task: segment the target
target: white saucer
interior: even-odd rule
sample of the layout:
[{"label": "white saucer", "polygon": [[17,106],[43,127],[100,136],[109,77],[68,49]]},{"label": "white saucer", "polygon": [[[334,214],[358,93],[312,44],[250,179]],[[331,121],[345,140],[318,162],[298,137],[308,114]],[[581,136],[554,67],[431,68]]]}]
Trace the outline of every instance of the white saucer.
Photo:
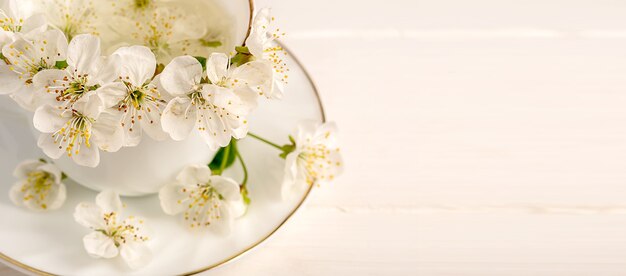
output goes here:
[{"label": "white saucer", "polygon": [[[239,145],[250,172],[249,189],[252,202],[245,216],[236,220],[234,229],[230,236],[224,237],[209,233],[192,233],[175,217],[167,216],[162,212],[156,195],[138,198],[122,198],[127,207],[123,212],[145,217],[154,233],[149,244],[155,257],[148,266],[136,271],[131,270],[118,258],[110,260],[94,259],[88,256],[83,248],[82,239],[89,231],[76,223],[72,216],[75,206],[80,202],[86,201],[93,202],[97,193],[74,183],[65,180],[68,190],[68,198],[61,210],[45,213],[35,213],[13,206],[8,197],[9,187],[16,181],[11,174],[18,163],[26,159],[37,159],[45,156],[37,147],[31,131],[20,131],[20,125],[32,123],[14,114],[1,104],[0,119],[0,216],[4,219],[0,226],[0,260],[12,267],[31,275],[182,275],[194,274],[214,268],[235,259],[266,240],[286,222],[302,204],[311,190],[302,190],[301,197],[281,202],[279,186],[282,180],[284,161],[278,157],[278,151],[251,138],[244,139]],[[283,101],[262,101],[259,108],[250,118],[251,131],[280,144],[288,143],[287,136],[301,119],[324,120],[323,109],[314,84],[291,52],[289,56],[290,80]],[[227,174],[241,180],[240,166],[234,166]]]}]

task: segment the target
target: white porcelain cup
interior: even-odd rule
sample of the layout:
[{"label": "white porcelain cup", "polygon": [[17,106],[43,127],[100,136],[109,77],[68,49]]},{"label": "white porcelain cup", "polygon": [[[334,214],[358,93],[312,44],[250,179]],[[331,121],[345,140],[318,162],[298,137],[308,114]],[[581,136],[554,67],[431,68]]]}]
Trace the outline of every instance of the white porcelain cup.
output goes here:
[{"label": "white porcelain cup", "polygon": [[[114,153],[101,152],[101,160],[99,166],[95,168],[79,166],[66,156],[54,161],[71,179],[80,184],[97,191],[111,189],[125,196],[138,196],[156,193],[164,185],[175,180],[176,175],[186,166],[190,164],[208,164],[213,158],[216,152],[209,149],[206,144],[197,133],[193,133],[187,140],[178,142],[170,140],[159,142],[153,140],[145,135],[137,147],[123,148],[119,151]],[[240,44],[244,42],[248,34],[253,6],[252,0],[205,0],[215,2],[222,7],[224,11],[231,15],[235,25],[233,29],[234,41]],[[4,105],[11,100],[7,98],[3,99]],[[25,116],[32,117],[31,113]],[[40,135],[35,130],[36,136]]]}]

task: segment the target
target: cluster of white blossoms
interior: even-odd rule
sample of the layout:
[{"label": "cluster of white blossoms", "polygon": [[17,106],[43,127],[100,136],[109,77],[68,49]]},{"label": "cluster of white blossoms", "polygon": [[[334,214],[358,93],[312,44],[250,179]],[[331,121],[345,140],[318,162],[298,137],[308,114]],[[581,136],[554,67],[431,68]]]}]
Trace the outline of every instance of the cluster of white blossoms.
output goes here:
[{"label": "cluster of white blossoms", "polygon": [[[0,64],[0,79],[5,85],[0,93],[10,95],[21,107],[34,112],[34,127],[42,133],[37,144],[50,157],[58,160],[64,153],[81,166],[96,167],[100,160],[100,151],[115,152],[121,148],[137,146],[146,135],[158,141],[166,139],[184,140],[194,128],[204,139],[210,148],[215,149],[228,145],[232,138],[240,139],[246,136],[248,130],[247,117],[257,105],[259,94],[277,99],[282,93],[282,86],[275,85],[278,73],[284,71],[272,52],[276,50],[272,43],[273,34],[267,32],[267,23],[272,22],[266,9],[259,13],[247,43],[261,50],[239,53],[237,57],[215,52],[207,58],[184,56],[175,58],[164,68],[158,69],[155,49],[143,46],[121,47],[107,57],[102,55],[100,38],[92,34],[75,34],[69,43],[64,32],[54,28],[47,30],[45,23],[42,27],[38,16],[26,17],[20,13],[20,6],[13,0],[5,0],[3,14],[5,43],[2,47],[3,60]],[[236,63],[231,58],[238,58]]]}]

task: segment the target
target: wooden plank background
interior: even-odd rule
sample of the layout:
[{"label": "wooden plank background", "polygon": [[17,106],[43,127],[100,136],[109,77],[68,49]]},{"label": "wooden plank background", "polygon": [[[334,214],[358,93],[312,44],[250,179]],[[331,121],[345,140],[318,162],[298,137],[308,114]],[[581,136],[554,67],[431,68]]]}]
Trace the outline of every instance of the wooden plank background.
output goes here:
[{"label": "wooden plank background", "polygon": [[[389,0],[385,1],[333,0],[262,0],[258,6],[273,6],[276,17],[288,34],[285,41],[306,65],[318,84],[330,119],[340,123],[347,173],[331,185],[317,189],[307,207],[267,244],[236,262],[206,275],[626,275],[626,1],[534,0],[525,1],[479,0]],[[0,268],[1,275],[18,275],[5,268]]]}]

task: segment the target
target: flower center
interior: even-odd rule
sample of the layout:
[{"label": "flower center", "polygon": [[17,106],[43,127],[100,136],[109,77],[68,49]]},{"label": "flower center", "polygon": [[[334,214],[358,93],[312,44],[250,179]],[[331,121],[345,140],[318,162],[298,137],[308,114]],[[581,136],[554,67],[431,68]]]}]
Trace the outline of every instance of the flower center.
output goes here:
[{"label": "flower center", "polygon": [[91,86],[87,86],[88,79],[88,75],[79,75],[75,77],[71,77],[65,76],[61,81],[53,80],[53,85],[48,85],[45,87],[47,92],[51,93],[53,92],[58,94],[56,100],[60,102],[74,103],[75,102],[88,92],[93,91],[99,88],[99,85]]},{"label": "flower center", "polygon": [[[188,203],[187,210],[184,214],[184,219],[189,222],[191,228],[204,226],[208,228],[213,221],[221,218],[220,208],[222,204],[223,196],[217,192],[217,190],[211,185],[211,181],[208,183],[203,185],[198,183],[196,189],[183,188],[182,192],[188,195],[188,199],[192,200]],[[184,204],[179,199],[178,204]]]},{"label": "flower center", "polygon": [[[113,239],[116,247],[118,247],[122,244],[124,244],[129,241],[146,241],[150,238],[140,235],[139,227],[135,226],[135,225],[122,222],[123,223],[118,223],[117,216],[117,212],[111,212],[104,215],[104,219],[106,228],[97,230],[108,236]],[[140,219],[139,223],[141,224],[144,222]],[[133,217],[129,217],[129,219],[133,219]]]},{"label": "flower center", "polygon": [[71,110],[73,117],[58,131],[54,133],[55,143],[59,144],[59,149],[65,148],[67,153],[70,157],[74,154],[79,154],[82,144],[90,148],[91,126],[95,120],[81,114],[75,110]]},{"label": "flower center", "polygon": [[24,195],[23,201],[27,201],[34,200],[43,210],[47,209],[48,207],[45,201],[52,187],[53,183],[53,179],[52,175],[47,172],[41,171],[34,171],[27,174],[26,185],[22,186],[21,191]]},{"label": "flower center", "polygon": [[132,107],[137,110],[141,110],[146,101],[157,101],[155,97],[148,95],[152,92],[156,93],[156,89],[151,89],[148,85],[140,86],[142,87],[137,87],[132,84],[128,82],[124,81],[127,91],[127,95],[120,104],[120,107],[126,109],[124,108]]},{"label": "flower center", "polygon": [[0,10],[0,29],[1,27],[4,31],[13,32],[19,32],[22,30],[22,26],[24,22],[24,19],[17,19],[10,17],[8,17],[4,11]]},{"label": "flower center", "polygon": [[192,92],[188,94],[188,96],[191,100],[193,105],[204,106],[206,103],[206,99],[203,97],[202,92],[202,86],[200,85],[195,85],[193,88]]},{"label": "flower center", "polygon": [[330,156],[332,151],[326,146],[322,144],[318,144],[316,145],[312,145],[306,146],[304,150],[298,155],[298,164],[304,168],[307,183],[311,185],[315,183],[316,180],[321,179],[325,179],[332,180],[334,177],[334,175],[325,175],[325,170],[331,166],[338,166],[342,165],[338,163],[334,164],[331,160]]},{"label": "flower center", "polygon": [[[127,81],[123,81],[127,90],[127,96],[118,104],[117,109],[120,111],[124,112],[121,122],[122,127],[128,127],[128,131],[133,131],[136,122],[141,121],[144,117],[153,118],[152,112],[160,112],[160,106],[163,101],[161,99],[157,89],[149,84],[145,84],[141,87],[137,87]],[[148,123],[153,124],[155,123],[152,119]],[[120,79],[124,79],[121,76]]]}]

